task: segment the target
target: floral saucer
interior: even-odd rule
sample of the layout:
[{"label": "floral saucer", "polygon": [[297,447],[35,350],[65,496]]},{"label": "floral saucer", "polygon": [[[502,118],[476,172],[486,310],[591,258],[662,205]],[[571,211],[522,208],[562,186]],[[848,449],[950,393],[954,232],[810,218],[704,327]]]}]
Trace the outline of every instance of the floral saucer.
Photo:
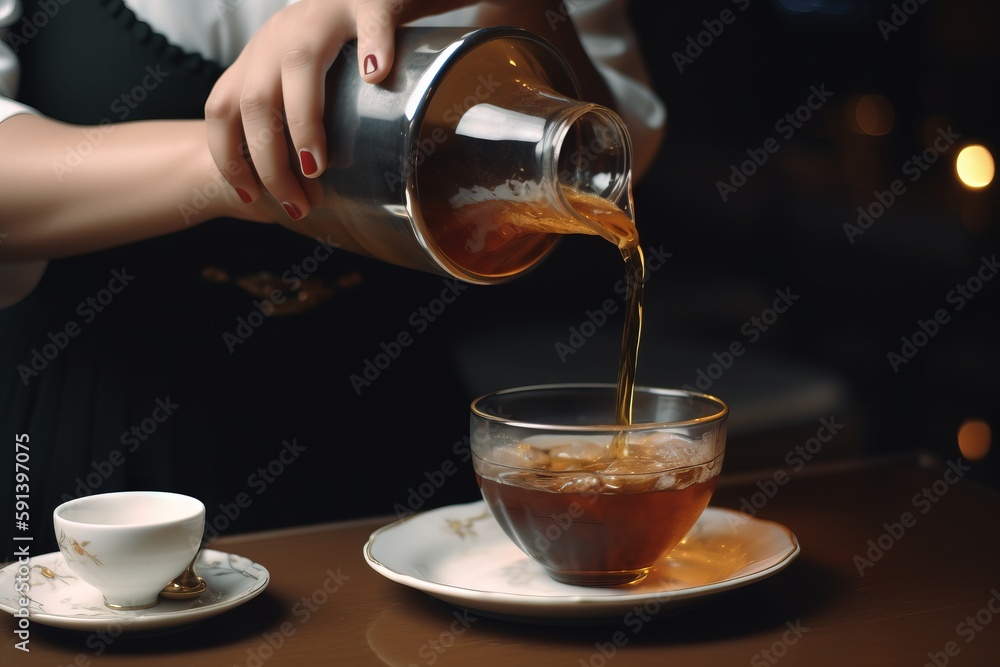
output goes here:
[{"label": "floral saucer", "polygon": [[512,619],[589,619],[622,616],[637,605],[675,607],[759,581],[784,569],[801,551],[794,533],[778,523],[752,518],[740,512],[709,506],[683,541],[655,567],[643,582],[633,587],[613,588],[578,587],[557,582],[546,574],[543,568],[522,553],[497,524],[483,501],[435,509],[396,521],[372,533],[364,549],[365,559],[374,570],[391,580],[422,591],[451,604],[496,617]]},{"label": "floral saucer", "polygon": [[[99,591],[78,579],[68,567],[61,551],[30,558],[27,564],[13,563],[0,570],[0,610],[16,615],[22,612],[21,596],[28,602],[24,607],[31,622],[57,627],[90,631],[116,625],[123,631],[144,631],[186,625],[216,615],[243,604],[260,594],[268,585],[269,573],[264,567],[244,557],[204,548],[199,556],[195,569],[208,585],[208,591],[193,600],[170,600],[162,598],[156,606],[143,610],[118,611],[107,608]],[[25,582],[29,586],[26,591],[19,590]]]}]

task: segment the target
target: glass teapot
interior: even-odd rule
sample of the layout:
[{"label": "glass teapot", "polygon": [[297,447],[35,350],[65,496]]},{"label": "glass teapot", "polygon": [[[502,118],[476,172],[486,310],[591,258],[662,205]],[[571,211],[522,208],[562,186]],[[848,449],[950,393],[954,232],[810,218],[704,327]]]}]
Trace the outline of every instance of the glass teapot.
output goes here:
[{"label": "glass teapot", "polygon": [[325,120],[329,157],[327,171],[305,186],[313,207],[304,219],[282,223],[294,230],[352,252],[410,268],[441,274],[476,285],[504,282],[538,265],[566,233],[599,234],[622,247],[627,230],[609,230],[587,212],[608,205],[631,220],[631,144],[623,120],[608,108],[578,100],[579,85],[565,58],[545,40],[518,28],[407,28],[397,30],[396,61],[388,78],[378,86],[365,83],[358,76],[356,45],[347,45],[327,75]]}]

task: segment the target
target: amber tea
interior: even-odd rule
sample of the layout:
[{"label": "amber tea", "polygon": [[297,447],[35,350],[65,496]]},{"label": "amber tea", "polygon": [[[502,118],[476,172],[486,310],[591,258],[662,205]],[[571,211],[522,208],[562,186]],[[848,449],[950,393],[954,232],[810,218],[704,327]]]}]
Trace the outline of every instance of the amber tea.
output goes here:
[{"label": "amber tea", "polygon": [[[667,468],[671,462],[642,458],[635,461],[616,459],[590,462],[583,470],[561,471],[553,469],[551,462],[535,471],[513,470],[477,459],[477,481],[484,498],[504,531],[523,551],[546,568],[553,578],[568,584],[615,585],[636,583],[646,575],[650,566],[671,551],[689,531],[708,504],[716,486],[721,465],[721,455],[707,463],[648,474],[622,471]],[[697,451],[687,455],[697,459]]]},{"label": "amber tea", "polygon": [[[551,234],[585,234],[598,235],[617,246],[626,265],[626,279],[631,287],[626,311],[618,371],[617,421],[621,424],[631,424],[632,402],[642,324],[645,263],[635,224],[625,212],[607,199],[563,186],[562,195],[577,216],[573,218],[558,215],[548,208],[534,204],[527,186],[509,184],[501,189],[489,191],[482,189],[464,190],[437,209],[431,201],[428,218],[435,221],[435,238],[445,253],[459,263],[480,273],[495,274],[518,269],[549,245],[544,240]],[[624,457],[625,439],[616,442],[619,457]]]},{"label": "amber tea", "polygon": [[[727,408],[719,399],[685,391],[635,387],[633,396],[634,424],[615,424],[617,385],[554,384],[506,390],[484,396],[472,403],[472,446],[474,467],[481,493],[502,529],[527,555],[546,568],[552,578],[566,583],[596,586],[629,585],[642,581],[657,562],[672,550],[692,528],[713,496],[724,458]],[[624,457],[616,444],[624,439],[628,444]]]},{"label": "amber tea", "polygon": [[[560,582],[596,586],[629,585],[643,581],[652,566],[679,543],[700,517],[715,490],[724,452],[726,407],[718,399],[662,390],[637,389],[635,385],[643,310],[645,261],[633,219],[630,191],[624,210],[610,200],[566,186],[559,191],[563,207],[533,206],[540,194],[525,186],[509,183],[491,191],[480,187],[462,191],[437,213],[435,235],[445,252],[481,272],[496,272],[504,261],[515,267],[545,245],[542,240],[553,234],[583,233],[600,236],[617,247],[625,263],[629,290],[615,387],[560,385],[498,392],[473,403],[473,448],[477,483],[500,526],[515,543]],[[640,415],[636,411],[637,390],[644,397]]]}]

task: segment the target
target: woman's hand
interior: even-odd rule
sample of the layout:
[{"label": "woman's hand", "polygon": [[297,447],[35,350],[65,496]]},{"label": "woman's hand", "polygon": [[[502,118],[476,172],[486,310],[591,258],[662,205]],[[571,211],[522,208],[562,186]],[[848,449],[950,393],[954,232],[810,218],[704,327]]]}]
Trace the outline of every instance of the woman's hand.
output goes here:
[{"label": "woman's hand", "polygon": [[[386,77],[394,61],[394,31],[400,23],[469,4],[460,0],[421,2],[412,0],[302,0],[276,13],[252,38],[233,65],[223,73],[210,95],[205,108],[209,148],[217,167],[244,203],[258,209],[245,217],[260,218],[260,203],[269,193],[293,221],[310,213],[310,199],[298,174],[313,179],[325,170],[328,157],[323,121],[326,73],[346,41],[358,38],[358,68],[363,80],[374,85]],[[292,146],[286,140],[286,127]]]}]

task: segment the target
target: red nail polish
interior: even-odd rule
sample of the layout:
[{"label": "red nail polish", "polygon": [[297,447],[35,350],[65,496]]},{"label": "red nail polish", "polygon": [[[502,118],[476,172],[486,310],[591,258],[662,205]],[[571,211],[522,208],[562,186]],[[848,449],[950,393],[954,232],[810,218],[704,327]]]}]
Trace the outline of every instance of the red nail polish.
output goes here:
[{"label": "red nail polish", "polygon": [[241,188],[235,187],[237,193],[241,200],[245,203],[251,203],[252,199],[248,192]]},{"label": "red nail polish", "polygon": [[370,74],[374,72],[378,69],[378,65],[377,60],[374,54],[368,54],[364,60],[364,74],[366,75]]},{"label": "red nail polish", "polygon": [[294,220],[298,220],[302,215],[300,209],[292,203],[284,202],[283,201],[282,205],[287,214]]},{"label": "red nail polish", "polygon": [[318,170],[317,162],[311,152],[307,150],[301,150],[299,155],[302,171],[305,176],[310,176]]}]

